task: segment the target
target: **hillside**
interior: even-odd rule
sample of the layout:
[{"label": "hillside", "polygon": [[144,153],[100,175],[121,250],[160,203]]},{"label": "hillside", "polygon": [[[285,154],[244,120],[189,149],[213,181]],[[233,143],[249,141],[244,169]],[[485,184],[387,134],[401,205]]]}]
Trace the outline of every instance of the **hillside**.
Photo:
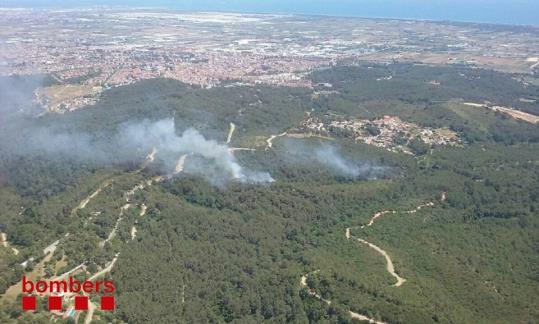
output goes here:
[{"label": "hillside", "polygon": [[[97,104],[65,114],[15,115],[0,133],[6,139],[0,148],[0,224],[6,242],[0,250],[1,323],[48,322],[52,315],[45,311],[21,313],[17,286],[23,273],[36,278],[54,278],[72,269],[78,278],[105,277],[116,282],[117,311],[93,313],[93,323],[185,322],[190,323],[346,323],[362,318],[388,323],[532,323],[538,320],[539,284],[539,157],[539,126],[484,107],[464,105],[484,102],[539,116],[539,86],[525,85],[514,75],[462,66],[440,67],[410,64],[381,65],[362,63],[318,70],[309,75],[314,89],[230,84],[206,89],[167,79],[147,80],[105,91]],[[31,99],[37,84],[6,80]],[[58,243],[47,256],[42,250],[58,239]],[[21,106],[30,107],[33,101],[18,99]],[[84,322],[86,313],[79,313],[74,320]],[[33,257],[24,269],[20,264]]]}]

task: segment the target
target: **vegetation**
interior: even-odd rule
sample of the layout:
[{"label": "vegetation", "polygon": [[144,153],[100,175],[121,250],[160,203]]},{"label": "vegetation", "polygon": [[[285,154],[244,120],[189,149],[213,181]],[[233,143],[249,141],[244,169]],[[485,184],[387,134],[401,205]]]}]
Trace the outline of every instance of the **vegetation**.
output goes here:
[{"label": "vegetation", "polygon": [[[194,88],[169,80],[146,81],[108,91],[98,105],[64,115],[47,115],[33,122],[39,125],[53,125],[66,131],[83,130],[102,137],[127,120],[175,118],[179,131],[193,126],[209,137],[224,141],[231,121],[238,127],[231,144],[259,149],[235,154],[242,165],[270,172],[277,182],[269,185],[248,185],[232,182],[218,188],[199,178],[184,174],[138,191],[119,226],[117,235],[101,249],[100,244],[115,226],[127,191],[156,174],[150,167],[138,173],[139,163],[102,166],[90,163],[84,165],[65,159],[22,158],[1,155],[0,223],[11,245],[21,250],[19,256],[0,246],[0,291],[19,281],[24,269],[18,265],[60,237],[64,237],[53,258],[45,264],[49,275],[62,273],[85,261],[91,274],[121,253],[109,276],[117,284],[117,310],[113,313],[96,312],[96,322],[125,322],[350,323],[349,310],[390,323],[487,323],[534,322],[539,316],[539,254],[539,198],[538,127],[485,110],[463,106],[461,100],[497,102],[537,113],[537,106],[519,106],[517,98],[537,96],[537,86],[525,87],[508,75],[476,69],[398,65],[339,67],[313,73],[315,83],[331,83],[338,93],[312,100],[309,90],[265,87]],[[265,139],[299,125],[308,110],[317,117],[374,118],[390,115],[424,126],[453,129],[464,140],[462,146],[428,148],[421,142],[409,143],[416,155],[394,153],[338,136],[332,140],[275,138],[273,149],[265,150]],[[344,160],[384,172],[345,176],[319,162],[309,160],[310,152],[330,143]],[[0,310],[0,322],[48,321],[48,312],[21,313],[18,301],[4,296]],[[345,228],[354,226],[354,234],[381,247],[390,254],[398,273],[408,280],[400,287],[393,287],[394,279],[385,270],[385,261],[376,251],[345,237]],[[367,223],[375,212],[385,210],[410,210],[430,200],[437,203],[414,214],[386,214],[366,229],[356,227]],[[308,286],[333,304],[329,306],[299,287],[302,274],[321,270],[309,277]],[[74,208],[106,181],[112,182],[83,209]],[[142,202],[148,207],[145,216],[139,216]],[[132,241],[130,231],[136,225],[137,236]],[[447,192],[447,201],[440,201],[441,193]],[[392,80],[375,81],[390,74]],[[435,78],[439,87],[428,83]]]}]

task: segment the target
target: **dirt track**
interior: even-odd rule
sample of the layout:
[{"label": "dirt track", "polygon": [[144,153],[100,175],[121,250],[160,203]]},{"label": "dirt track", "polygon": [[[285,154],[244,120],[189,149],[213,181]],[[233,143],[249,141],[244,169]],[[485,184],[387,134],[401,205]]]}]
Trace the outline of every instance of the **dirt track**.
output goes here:
[{"label": "dirt track", "polygon": [[112,183],[108,180],[107,180],[95,191],[86,198],[82,200],[80,204],[72,210],[72,215],[75,214],[76,211],[79,210],[85,209],[88,203],[94,198],[104,189]]},{"label": "dirt track", "polygon": [[[396,273],[394,265],[391,258],[387,252],[381,248],[363,239],[356,237],[351,234],[352,227],[350,227],[345,229],[345,236],[347,240],[353,239],[363,244],[365,244],[376,251],[383,256],[386,260],[386,269],[397,281],[394,285],[395,287],[399,287],[406,282],[406,279],[401,277]],[[375,213],[371,218],[369,222],[365,225],[360,226],[360,230],[373,225],[377,219],[386,214],[395,214],[399,213],[408,214],[413,214],[426,207],[432,207],[435,205],[434,202],[427,202],[427,203],[420,205],[415,208],[411,210],[401,212],[392,210],[387,210]],[[446,192],[443,192],[439,201],[443,202],[446,200],[447,194]]]},{"label": "dirt track", "polygon": [[[345,229],[345,238],[348,240],[353,239],[363,244],[365,244],[385,257],[387,265],[386,270],[398,281],[392,286],[399,287],[407,280],[398,275],[395,271],[393,263],[388,253],[379,247],[363,239],[356,237],[351,234],[352,226]],[[426,207],[432,207],[436,204],[433,202],[428,202],[418,206],[411,210],[401,212],[392,210],[388,210],[377,212],[373,215],[367,224],[359,227],[361,229],[372,226],[378,218],[386,214],[395,214],[399,213],[408,214],[413,214]],[[320,272],[320,269],[312,272],[302,275],[300,279],[300,288],[306,288],[309,294],[310,295],[327,304],[330,305],[333,301],[325,299],[319,294],[308,286],[307,281],[308,277],[316,274]],[[375,320],[364,315],[350,311],[349,312],[351,319],[376,324],[387,324],[387,323]],[[441,203],[447,200],[447,193],[443,192],[439,200]]]},{"label": "dirt track", "polygon": [[230,143],[232,139],[233,134],[235,130],[235,126],[236,127],[234,123],[230,123],[230,129],[228,134],[226,143],[229,144],[230,144]]},{"label": "dirt track", "polygon": [[496,111],[505,113],[512,117],[512,118],[522,120],[534,124],[539,124],[539,116],[528,113],[510,107],[496,106],[491,106],[487,104],[476,103],[464,102],[463,105],[474,107],[489,109],[493,111]]},{"label": "dirt track", "polygon": [[393,286],[398,287],[402,285],[406,280],[398,275],[395,271],[395,269],[392,261],[390,257],[387,253],[387,252],[382,249],[379,247],[367,241],[360,238],[353,237],[350,233],[350,228],[347,228],[346,231],[345,235],[347,239],[354,239],[361,243],[368,245],[370,247],[382,255],[386,260],[386,270],[398,281]]},{"label": "dirt track", "polygon": [[188,154],[183,154],[178,160],[176,164],[175,169],[173,173],[173,175],[176,175],[182,172],[183,172],[185,163],[188,156]]},{"label": "dirt track", "polygon": [[287,135],[287,132],[285,132],[278,135],[271,135],[266,141],[267,145],[266,150],[272,148],[273,142],[274,139],[278,137],[282,137]]},{"label": "dirt track", "polygon": [[145,215],[147,211],[147,207],[144,203],[142,204],[141,204],[140,208],[140,212],[139,216],[141,217]]},{"label": "dirt track", "polygon": [[[320,270],[318,270],[302,275],[302,276],[300,280],[300,287],[302,288],[306,288],[309,294],[310,295],[322,301],[328,305],[331,305],[332,301],[330,300],[325,299],[320,295],[317,293],[307,285],[307,280],[309,276],[316,274],[320,272]],[[349,311],[350,318],[354,320],[365,321],[369,323],[380,324],[388,324],[384,322],[377,321],[373,319],[355,312]]]},{"label": "dirt track", "polygon": [[[111,271],[118,258],[119,254],[120,253],[117,253],[114,258],[108,265],[108,266],[103,269],[89,278],[90,281],[93,281],[99,277]],[[85,318],[84,323],[87,324],[91,323],[94,313],[96,306],[91,300],[89,300],[88,307],[88,312]]]}]

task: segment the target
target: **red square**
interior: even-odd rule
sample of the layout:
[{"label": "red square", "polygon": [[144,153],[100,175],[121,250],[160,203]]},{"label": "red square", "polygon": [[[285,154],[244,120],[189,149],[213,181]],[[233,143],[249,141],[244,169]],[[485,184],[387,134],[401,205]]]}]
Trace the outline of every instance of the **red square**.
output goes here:
[{"label": "red square", "polygon": [[115,297],[113,296],[102,296],[101,299],[101,310],[111,311],[114,310],[115,306]]},{"label": "red square", "polygon": [[75,296],[75,310],[88,310],[88,297],[86,296]]},{"label": "red square", "polygon": [[48,307],[49,311],[56,310],[62,310],[62,297],[58,296],[49,296],[48,299]]},{"label": "red square", "polygon": [[22,299],[22,308],[25,312],[26,311],[36,310],[36,297],[34,296],[23,296]]}]

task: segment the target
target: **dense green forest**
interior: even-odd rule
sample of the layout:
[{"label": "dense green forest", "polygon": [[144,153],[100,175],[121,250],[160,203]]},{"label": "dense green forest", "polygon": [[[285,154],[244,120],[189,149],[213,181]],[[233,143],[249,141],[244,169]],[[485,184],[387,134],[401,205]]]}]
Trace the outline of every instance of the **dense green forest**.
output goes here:
[{"label": "dense green forest", "polygon": [[[174,118],[177,133],[192,127],[223,144],[232,122],[237,126],[230,146],[255,149],[234,152],[239,164],[247,168],[269,172],[276,182],[256,185],[233,181],[217,186],[196,175],[183,173],[125,196],[130,189],[160,174],[155,164],[143,168],[144,154],[137,160],[102,163],[61,156],[10,154],[9,149],[0,146],[0,229],[19,254],[0,246],[0,293],[20,281],[21,275],[40,269],[43,248],[60,238],[60,244],[37,277],[59,275],[85,262],[87,278],[120,254],[108,277],[116,282],[117,309],[111,313],[97,311],[93,322],[162,323],[351,323],[350,311],[387,323],[533,323],[538,320],[539,286],[539,125],[519,121],[501,113],[462,105],[463,101],[480,102],[487,101],[539,115],[538,103],[523,103],[519,98],[539,98],[539,87],[520,83],[519,76],[478,69],[394,64],[380,65],[339,66],[311,73],[315,90],[260,86],[231,86],[202,89],[165,79],[144,81],[107,91],[97,105],[62,115],[47,114],[23,121],[27,127],[54,127],[56,132],[87,133],[94,139],[110,137],[123,122]],[[423,127],[448,128],[457,133],[461,144],[453,146],[431,146],[417,142],[416,155],[391,152],[334,132],[322,137],[276,137],[270,149],[265,142],[272,135],[296,129],[307,115],[322,119],[376,119],[388,114]],[[44,311],[21,313],[18,296],[2,296],[0,322],[49,322],[51,315]],[[315,158],[318,148],[330,146],[343,161],[360,169],[356,175],[344,174]],[[396,288],[382,256],[372,248],[346,237],[347,227],[354,235],[383,248],[392,258],[397,273],[408,281]],[[395,210],[379,218],[372,226],[365,226],[376,212]],[[76,206],[99,188],[103,188],[83,209]],[[433,205],[413,213],[403,213],[428,202]],[[133,206],[117,219],[127,199]],[[314,97],[312,92],[331,89],[331,94]],[[311,290],[333,302],[329,305],[311,294]],[[25,270],[19,264],[31,257],[35,258]],[[118,224],[116,235],[100,246]],[[305,288],[301,284],[301,276],[310,274]]]}]

